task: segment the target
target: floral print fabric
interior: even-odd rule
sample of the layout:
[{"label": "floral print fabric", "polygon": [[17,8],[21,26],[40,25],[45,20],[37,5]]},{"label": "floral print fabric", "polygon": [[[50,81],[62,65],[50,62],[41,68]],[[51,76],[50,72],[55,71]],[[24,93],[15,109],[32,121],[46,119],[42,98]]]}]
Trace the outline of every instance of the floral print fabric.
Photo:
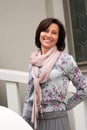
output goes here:
[{"label": "floral print fabric", "polygon": [[[87,85],[83,75],[77,65],[74,59],[71,55],[64,53],[62,53],[60,57],[56,62],[52,69],[46,82],[45,82],[41,84],[42,94],[43,99],[42,102],[43,111],[45,112],[56,111],[67,110],[67,111],[71,109],[87,98]],[[23,117],[28,117],[30,112],[32,111],[33,97],[33,92],[34,88],[33,83],[33,78],[31,72],[31,68],[33,67],[30,67],[29,74],[29,83],[26,94],[24,104],[23,113]],[[71,96],[73,97],[67,98],[67,94],[70,81],[71,81],[76,88],[76,92]],[[40,73],[40,70],[39,71]]]}]

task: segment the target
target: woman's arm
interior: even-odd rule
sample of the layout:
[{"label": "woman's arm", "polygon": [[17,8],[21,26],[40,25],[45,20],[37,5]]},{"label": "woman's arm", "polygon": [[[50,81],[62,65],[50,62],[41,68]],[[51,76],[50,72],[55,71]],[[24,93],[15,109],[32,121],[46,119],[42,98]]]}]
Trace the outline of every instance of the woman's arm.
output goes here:
[{"label": "woman's arm", "polygon": [[70,82],[71,80],[73,84],[76,88],[76,91],[73,95],[73,96],[68,99],[67,102],[66,106],[67,110],[71,109],[87,98],[87,84],[85,79],[81,71],[77,65],[73,57],[71,55],[67,65],[67,69],[66,67],[68,77],[70,80]]}]

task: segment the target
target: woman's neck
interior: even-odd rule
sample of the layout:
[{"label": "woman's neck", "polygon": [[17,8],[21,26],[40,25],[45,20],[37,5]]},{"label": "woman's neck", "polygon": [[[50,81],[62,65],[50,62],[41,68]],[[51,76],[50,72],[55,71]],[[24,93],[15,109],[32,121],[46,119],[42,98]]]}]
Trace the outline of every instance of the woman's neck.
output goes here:
[{"label": "woman's neck", "polygon": [[41,48],[41,54],[45,54],[50,50],[48,49]]}]

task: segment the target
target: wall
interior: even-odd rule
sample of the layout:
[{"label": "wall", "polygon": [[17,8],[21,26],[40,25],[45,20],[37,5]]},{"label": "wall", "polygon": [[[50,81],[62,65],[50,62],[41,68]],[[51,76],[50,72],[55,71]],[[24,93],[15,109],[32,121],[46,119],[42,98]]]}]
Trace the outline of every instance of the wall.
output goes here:
[{"label": "wall", "polygon": [[35,47],[34,46],[34,35],[36,27],[38,23],[42,18],[46,17],[45,7],[45,3],[44,0],[40,1],[41,0],[34,1],[36,0],[32,0],[31,2],[28,0],[0,0],[0,37],[1,35],[0,42],[1,46],[0,49],[0,68],[13,69],[18,70],[27,71],[28,68],[29,56],[31,52],[32,51],[33,51]]}]

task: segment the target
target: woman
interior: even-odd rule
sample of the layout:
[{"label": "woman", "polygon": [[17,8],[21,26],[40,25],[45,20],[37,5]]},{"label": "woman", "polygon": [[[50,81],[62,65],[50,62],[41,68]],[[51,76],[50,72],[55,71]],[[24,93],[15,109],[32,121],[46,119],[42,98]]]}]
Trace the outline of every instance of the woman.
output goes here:
[{"label": "woman", "polygon": [[[87,98],[87,85],[85,80],[81,72],[72,56],[63,52],[65,48],[65,32],[64,28],[62,24],[58,19],[54,18],[47,18],[43,20],[42,20],[37,28],[36,33],[35,39],[35,43],[38,49],[37,51],[32,53],[30,59],[29,80],[29,84],[25,98],[23,110],[23,117],[34,129],[41,130],[70,130],[70,127],[68,118],[67,111],[71,109],[81,102]],[[76,93],[72,94],[74,95],[68,99],[67,96],[68,87],[71,80],[73,84],[76,88]]]}]

